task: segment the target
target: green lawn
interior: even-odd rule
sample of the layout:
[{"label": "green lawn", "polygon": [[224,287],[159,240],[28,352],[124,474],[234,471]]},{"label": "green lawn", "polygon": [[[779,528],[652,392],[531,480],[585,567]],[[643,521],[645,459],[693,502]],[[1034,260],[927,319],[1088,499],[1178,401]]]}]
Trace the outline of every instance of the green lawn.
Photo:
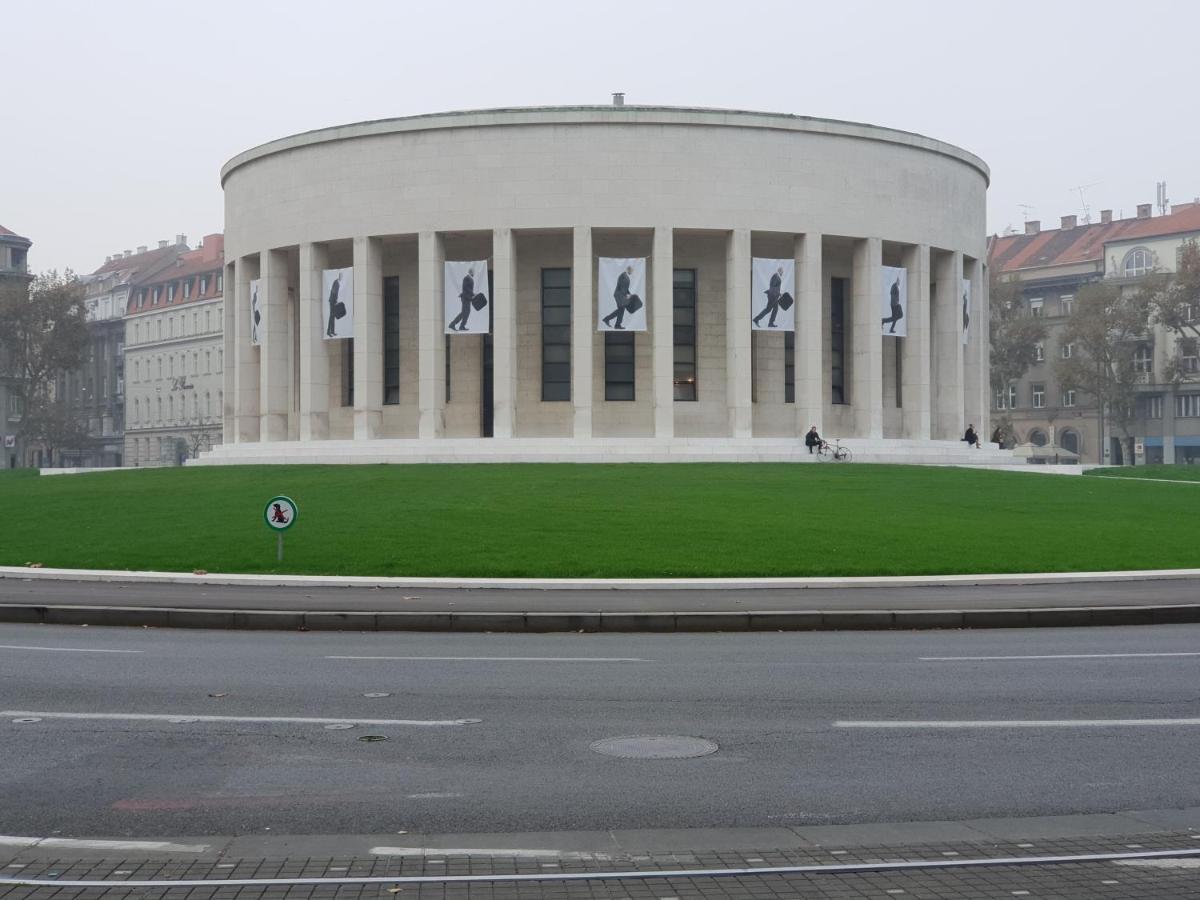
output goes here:
[{"label": "green lawn", "polygon": [[[946,468],[858,465],[540,465],[275,466],[146,470],[39,478],[14,473],[0,479],[0,564],[142,569],[434,576],[786,576],[957,573],[1188,567],[1200,565],[1200,530],[1194,508],[1199,495],[1171,484]],[[285,564],[275,563],[275,539],[262,520],[262,506],[276,492],[291,495],[301,507],[301,521],[287,534]]]},{"label": "green lawn", "polygon": [[1136,466],[1108,467],[1100,469],[1089,470],[1086,474],[1093,476],[1127,478],[1141,478],[1162,479],[1178,481],[1200,481],[1200,465],[1148,465],[1146,466]]}]

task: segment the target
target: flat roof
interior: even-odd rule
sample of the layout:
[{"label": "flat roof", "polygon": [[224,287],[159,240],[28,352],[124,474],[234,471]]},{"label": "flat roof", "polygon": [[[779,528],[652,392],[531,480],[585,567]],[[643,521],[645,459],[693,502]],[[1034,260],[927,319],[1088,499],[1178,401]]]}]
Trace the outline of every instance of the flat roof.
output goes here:
[{"label": "flat roof", "polygon": [[307,131],[268,142],[237,154],[221,168],[221,185],[232,171],[255,160],[286,151],[316,144],[397,133],[449,129],[525,125],[570,124],[656,124],[701,125],[769,129],[821,134],[886,142],[924,150],[949,157],[974,167],[990,185],[990,169],[981,158],[959,147],[916,133],[862,123],[789,114],[695,107],[581,105],[575,106],[522,107],[453,111],[359,122]]}]

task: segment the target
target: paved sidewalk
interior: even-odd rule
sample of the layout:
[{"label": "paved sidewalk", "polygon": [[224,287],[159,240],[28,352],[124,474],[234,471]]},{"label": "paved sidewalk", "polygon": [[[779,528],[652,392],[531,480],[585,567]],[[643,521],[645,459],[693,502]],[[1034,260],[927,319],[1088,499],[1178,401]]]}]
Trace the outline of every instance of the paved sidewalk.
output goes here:
[{"label": "paved sidewalk", "polygon": [[[213,841],[210,853],[158,854],[105,851],[85,853],[46,848],[0,850],[0,878],[57,882],[22,886],[0,884],[0,896],[8,900],[139,897],[186,898],[422,898],[772,898],[776,897],[991,900],[995,898],[1200,898],[1200,833],[1175,823],[1200,822],[1199,810],[1167,810],[1116,815],[855,826],[508,835],[332,837],[252,837]],[[1052,857],[1137,856],[1164,851],[1198,851],[1171,858],[1037,862]],[[213,886],[121,886],[124,881],[213,880]],[[443,880],[461,876],[528,875],[538,880],[457,882]],[[321,884],[229,884],[230,880],[321,878]],[[832,868],[800,873],[762,873],[754,870],[795,866]],[[917,862],[919,866],[854,872],[856,866]],[[673,872],[672,876],[619,879],[603,874]],[[70,887],[56,883],[81,880],[105,882],[104,886]],[[687,874],[696,870],[742,870],[721,876]],[[430,884],[396,882],[407,877],[431,878]],[[562,874],[598,876],[574,881],[555,878]],[[351,878],[376,878],[377,884],[344,883]]]},{"label": "paved sidewalk", "polygon": [[940,587],[770,588],[711,590],[571,590],[241,586],[235,585],[90,582],[0,577],[0,622],[297,630],[576,631],[727,631],[1115,625],[1200,622],[1200,578],[1020,585],[949,585]]}]

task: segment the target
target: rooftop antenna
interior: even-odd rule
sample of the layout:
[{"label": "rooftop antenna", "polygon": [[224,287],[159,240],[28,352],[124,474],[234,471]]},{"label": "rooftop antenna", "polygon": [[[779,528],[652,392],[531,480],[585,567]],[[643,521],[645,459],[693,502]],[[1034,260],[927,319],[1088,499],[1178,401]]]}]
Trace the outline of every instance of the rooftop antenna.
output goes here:
[{"label": "rooftop antenna", "polygon": [[1088,225],[1092,223],[1090,208],[1086,201],[1084,191],[1089,188],[1099,185],[1103,183],[1091,183],[1073,187],[1068,191],[1077,191],[1079,195],[1083,216],[1083,224]]},{"label": "rooftop antenna", "polygon": [[1156,182],[1157,204],[1159,208],[1160,215],[1166,215],[1169,203],[1166,190],[1167,185],[1165,181]]},{"label": "rooftop antenna", "polygon": [[1017,205],[1022,211],[1024,224],[1027,224],[1029,220],[1029,214],[1036,209],[1034,206],[1029,204],[1021,203]]}]

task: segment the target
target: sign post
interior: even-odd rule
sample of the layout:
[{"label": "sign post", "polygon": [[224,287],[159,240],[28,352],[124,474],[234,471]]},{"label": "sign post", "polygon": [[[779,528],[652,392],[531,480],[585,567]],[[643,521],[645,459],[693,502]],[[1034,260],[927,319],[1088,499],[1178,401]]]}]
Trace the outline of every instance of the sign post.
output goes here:
[{"label": "sign post", "polygon": [[279,495],[268,501],[264,510],[264,519],[269,528],[277,534],[277,561],[282,563],[284,551],[284,532],[292,527],[298,519],[299,513],[298,505],[290,497]]}]

